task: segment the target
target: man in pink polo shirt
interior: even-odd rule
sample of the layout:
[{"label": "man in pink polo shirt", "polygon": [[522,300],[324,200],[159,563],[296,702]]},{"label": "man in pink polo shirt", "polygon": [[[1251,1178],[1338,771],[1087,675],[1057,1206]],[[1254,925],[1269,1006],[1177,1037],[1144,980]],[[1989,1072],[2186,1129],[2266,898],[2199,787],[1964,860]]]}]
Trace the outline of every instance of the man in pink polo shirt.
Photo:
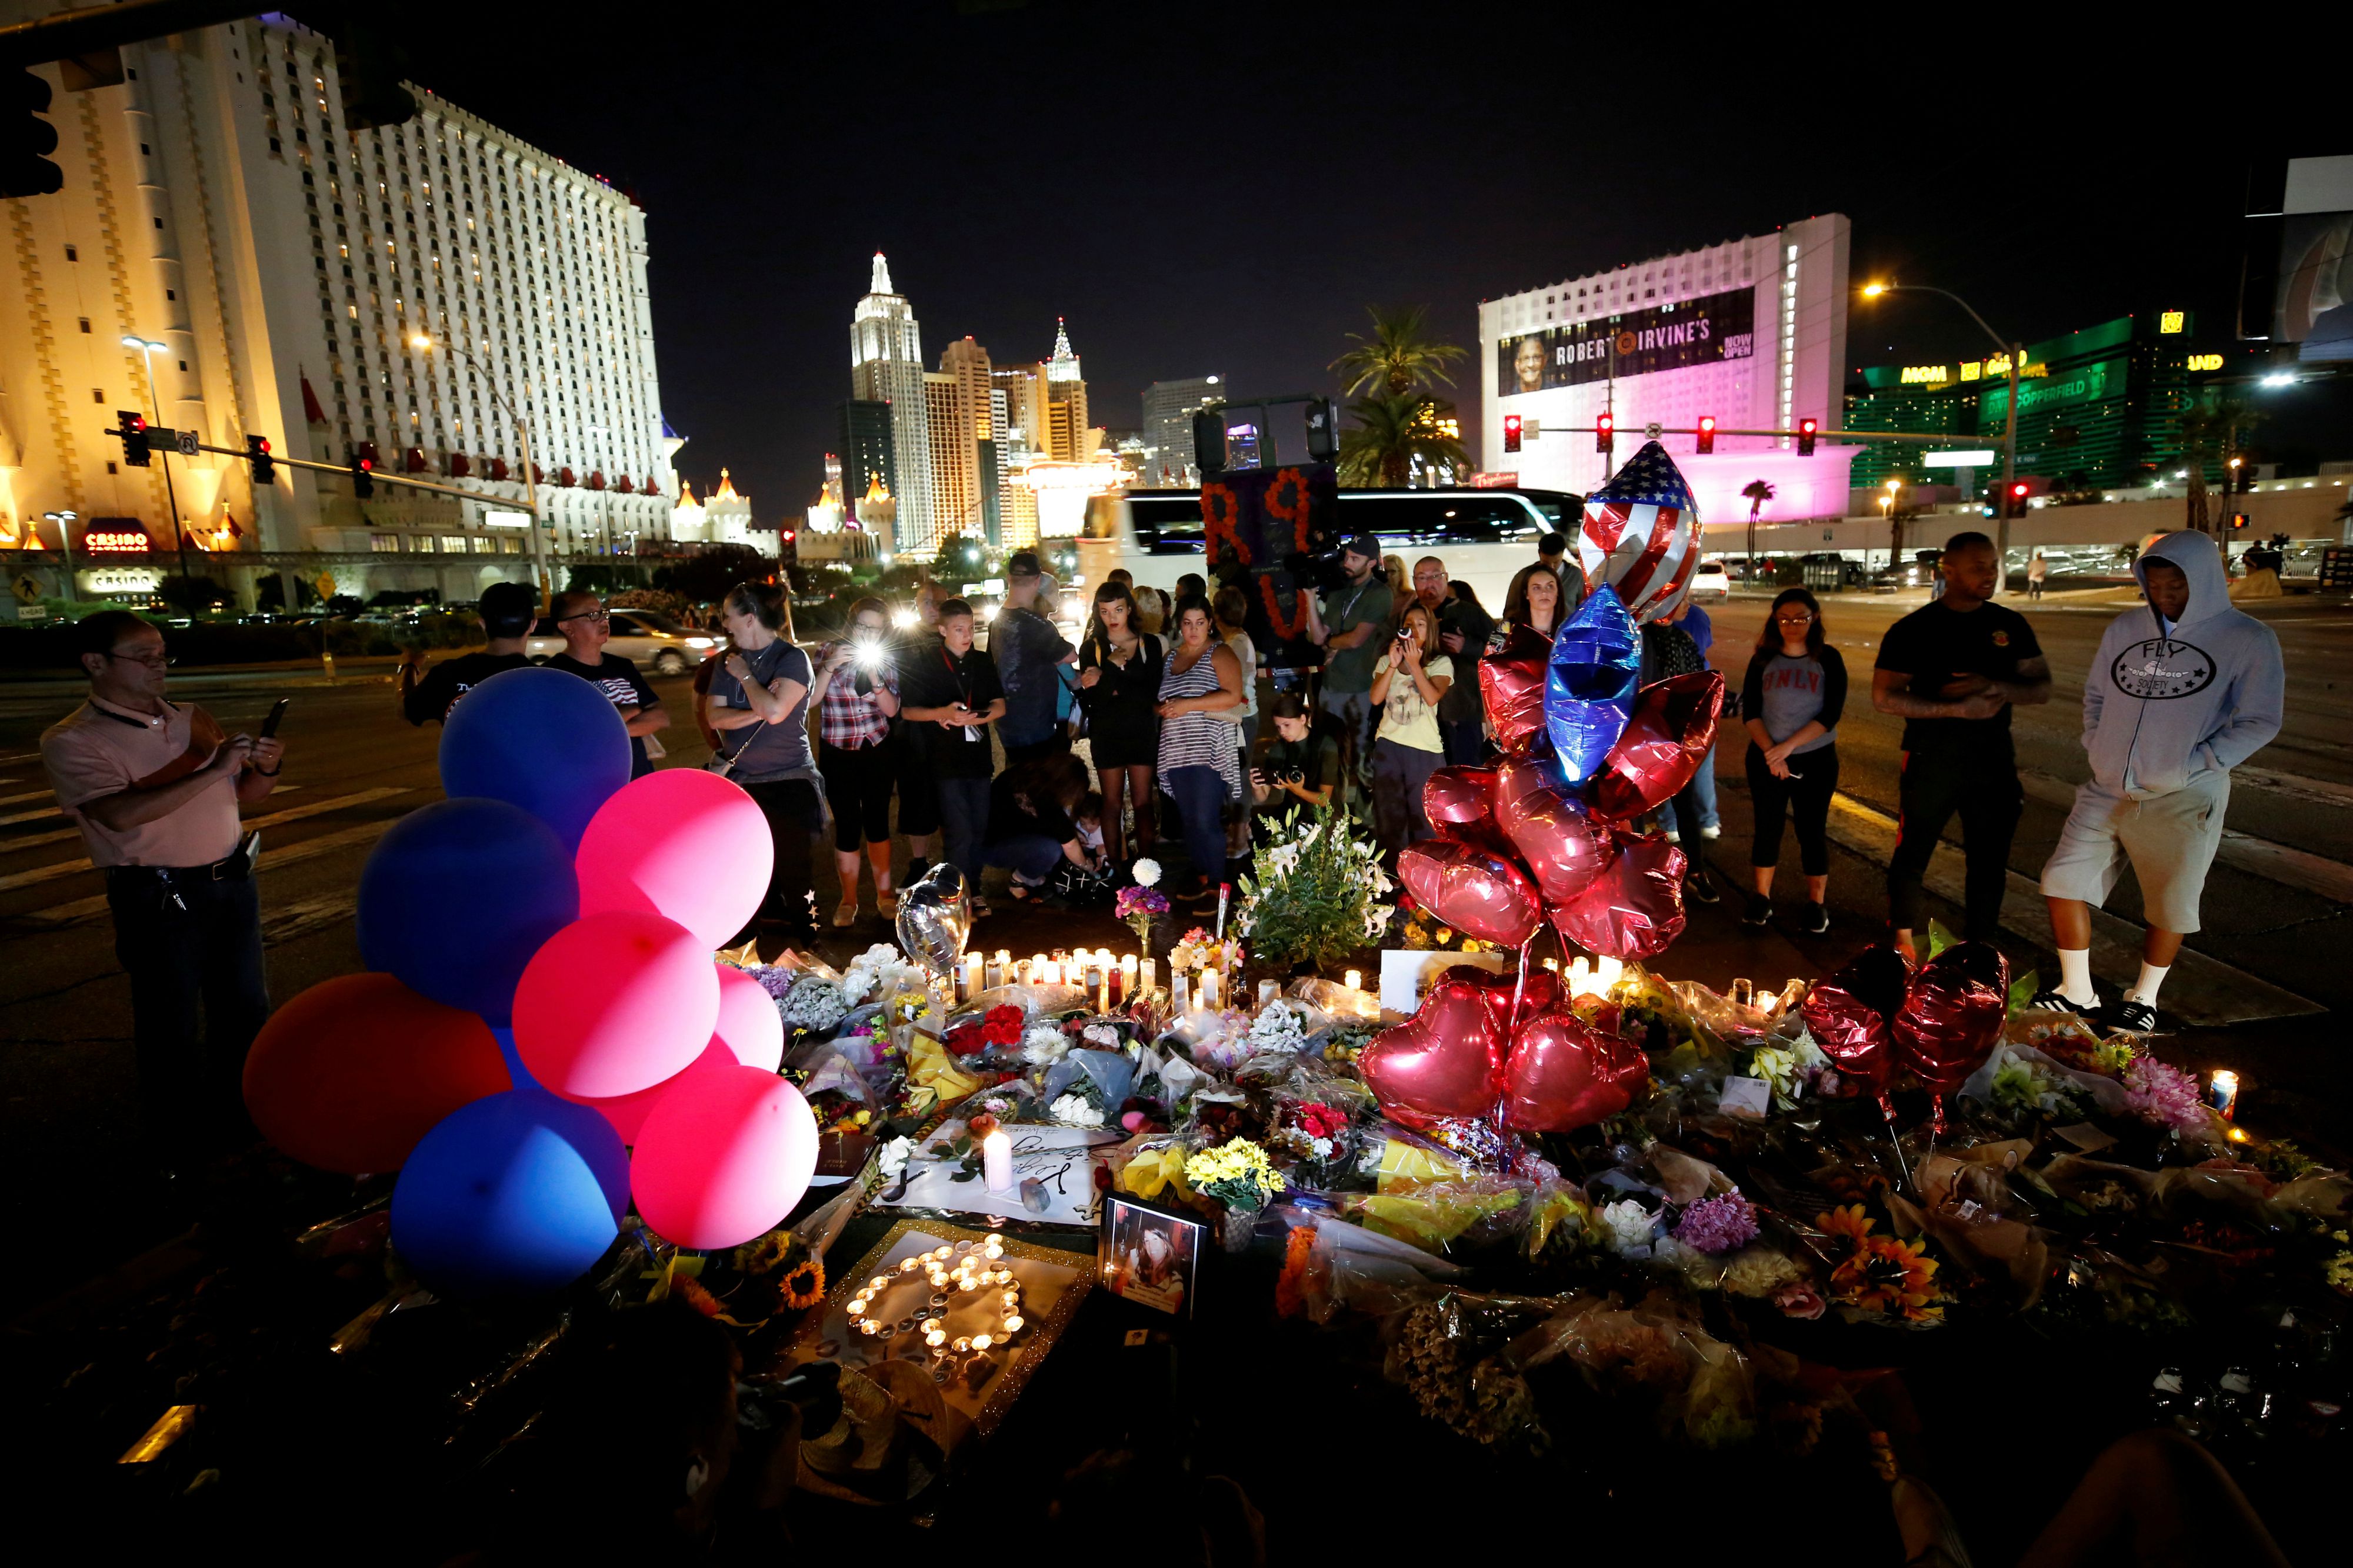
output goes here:
[{"label": "man in pink polo shirt", "polygon": [[240,846],[239,807],[268,796],[281,768],[282,742],[225,733],[205,710],[167,700],[164,641],[157,628],[128,611],[103,611],[78,623],[80,660],[91,681],[87,702],[43,734],[39,749],[59,805],[80,830],[94,865],[103,869],[120,959],[130,979],[142,1115],[168,1170],[202,1154],[205,1137],[240,1127],[240,1079],[247,1049],[269,1013],[250,840]]}]

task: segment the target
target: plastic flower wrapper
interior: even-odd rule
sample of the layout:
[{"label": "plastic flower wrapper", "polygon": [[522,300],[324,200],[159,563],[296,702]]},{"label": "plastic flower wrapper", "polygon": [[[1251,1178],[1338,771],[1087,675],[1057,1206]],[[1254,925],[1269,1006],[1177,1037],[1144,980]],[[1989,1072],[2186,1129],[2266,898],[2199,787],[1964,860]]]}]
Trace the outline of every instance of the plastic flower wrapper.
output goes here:
[{"label": "plastic flower wrapper", "polygon": [[1540,1453],[1549,1443],[1525,1376],[1525,1364],[1510,1350],[1533,1321],[1540,1323],[1557,1304],[1552,1299],[1486,1296],[1449,1289],[1393,1317],[1386,1326],[1385,1374],[1412,1395],[1423,1415],[1481,1444]]},{"label": "plastic flower wrapper", "polygon": [[1426,1184],[1398,1194],[1349,1193],[1333,1194],[1340,1212],[1360,1221],[1366,1228],[1440,1255],[1466,1253],[1515,1239],[1527,1226],[1535,1184],[1508,1177],[1479,1173],[1458,1181]]},{"label": "plastic flower wrapper", "polygon": [[1229,1073],[1250,1054],[1246,1043],[1251,1019],[1235,1009],[1215,1012],[1196,1008],[1179,1016],[1154,1043],[1165,1051],[1174,1048],[1193,1062],[1224,1075]]},{"label": "plastic flower wrapper", "polygon": [[1084,1090],[1100,1109],[1116,1109],[1129,1098],[1136,1077],[1136,1064],[1123,1052],[1086,1048],[1071,1051],[1043,1072],[1039,1091],[1049,1101],[1058,1100],[1074,1090]]},{"label": "plastic flower wrapper", "polygon": [[966,1021],[981,1019],[997,1008],[1009,1005],[1019,1009],[1026,1026],[1045,1023],[1090,1005],[1090,998],[1082,988],[1064,985],[1050,986],[1012,983],[976,994],[949,1011],[946,1021],[949,1028]]},{"label": "plastic flower wrapper", "polygon": [[837,1103],[818,1110],[821,1125],[836,1121],[842,1111],[866,1110],[873,1121],[883,1115],[884,1092],[868,1078],[861,1062],[836,1040],[813,1040],[796,1047],[784,1060],[785,1074],[797,1082],[804,1098],[817,1107],[821,1097],[831,1097]]},{"label": "plastic flower wrapper", "polygon": [[1326,1324],[1343,1310],[1385,1319],[1441,1295],[1448,1282],[1461,1279],[1465,1269],[1419,1247],[1355,1224],[1322,1209],[1282,1203],[1275,1213],[1292,1230],[1293,1239],[1308,1237],[1305,1247],[1286,1250],[1285,1274],[1304,1317]]},{"label": "plastic flower wrapper", "polygon": [[1336,982],[1313,977],[1293,981],[1283,991],[1284,997],[1305,1004],[1325,1016],[1328,1026],[1346,1023],[1378,1022],[1379,1005],[1377,991],[1351,989]]},{"label": "plastic flower wrapper", "polygon": [[1196,1197],[1185,1170],[1193,1147],[1181,1138],[1164,1133],[1137,1136],[1109,1151],[1105,1159],[1114,1190],[1149,1201],[1159,1200],[1174,1205],[1192,1205]]},{"label": "plastic flower wrapper", "polygon": [[1598,1214],[1594,1207],[1574,1185],[1558,1180],[1540,1182],[1528,1207],[1527,1222],[1522,1236],[1522,1256],[1532,1262],[1548,1256],[1564,1256],[1582,1245],[1598,1241]]},{"label": "plastic flower wrapper", "polygon": [[1518,1337],[1508,1350],[1511,1362],[1526,1371],[1566,1357],[1594,1389],[1620,1405],[1645,1413],[1657,1434],[1711,1448],[1743,1440],[1753,1427],[1754,1392],[1746,1358],[1702,1328],[1689,1309],[1661,1289],[1630,1308],[1593,1297],[1568,1297],[1556,1315]]}]

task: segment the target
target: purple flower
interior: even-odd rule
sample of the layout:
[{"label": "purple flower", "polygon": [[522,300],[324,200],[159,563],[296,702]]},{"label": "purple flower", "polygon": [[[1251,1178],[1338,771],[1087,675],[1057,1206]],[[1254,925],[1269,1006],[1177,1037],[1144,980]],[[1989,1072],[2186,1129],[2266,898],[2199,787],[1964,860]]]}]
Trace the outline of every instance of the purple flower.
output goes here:
[{"label": "purple flower", "polygon": [[791,971],[775,966],[758,966],[746,971],[773,999],[781,1001],[787,995],[792,987]]},{"label": "purple flower", "polygon": [[2179,1132],[2196,1132],[2207,1127],[2209,1119],[2195,1078],[2151,1056],[2141,1056],[2127,1065],[2122,1075],[2129,1110],[2150,1123]]},{"label": "purple flower", "polygon": [[1736,1193],[1700,1201],[1684,1209],[1674,1232],[1676,1240],[1704,1253],[1720,1255],[1736,1250],[1758,1234],[1753,1205]]}]

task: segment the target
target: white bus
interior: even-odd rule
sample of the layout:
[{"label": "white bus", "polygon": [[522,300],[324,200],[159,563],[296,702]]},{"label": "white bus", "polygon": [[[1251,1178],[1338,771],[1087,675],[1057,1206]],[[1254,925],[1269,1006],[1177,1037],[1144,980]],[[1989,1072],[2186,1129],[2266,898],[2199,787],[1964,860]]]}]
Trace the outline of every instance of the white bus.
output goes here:
[{"label": "white bus", "polygon": [[[1450,579],[1469,583],[1487,614],[1500,616],[1508,583],[1521,569],[1536,562],[1538,539],[1550,531],[1572,536],[1581,514],[1582,498],[1573,493],[1535,489],[1340,489],[1336,527],[1341,539],[1371,532],[1381,540],[1385,554],[1402,556],[1409,571],[1420,557],[1436,556],[1443,562]],[[1125,567],[1136,584],[1173,591],[1179,576],[1190,573],[1207,575],[1198,491],[1140,489],[1091,498],[1079,551],[1085,596],[1114,568]]]}]

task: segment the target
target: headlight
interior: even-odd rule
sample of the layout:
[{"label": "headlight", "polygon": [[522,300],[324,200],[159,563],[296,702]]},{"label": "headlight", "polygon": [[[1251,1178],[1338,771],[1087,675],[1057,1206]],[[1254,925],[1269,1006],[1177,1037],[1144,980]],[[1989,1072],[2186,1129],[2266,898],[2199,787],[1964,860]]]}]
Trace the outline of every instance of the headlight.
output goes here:
[{"label": "headlight", "polygon": [[716,639],[705,637],[689,637],[683,639],[685,646],[698,649],[708,649],[716,646]]}]

